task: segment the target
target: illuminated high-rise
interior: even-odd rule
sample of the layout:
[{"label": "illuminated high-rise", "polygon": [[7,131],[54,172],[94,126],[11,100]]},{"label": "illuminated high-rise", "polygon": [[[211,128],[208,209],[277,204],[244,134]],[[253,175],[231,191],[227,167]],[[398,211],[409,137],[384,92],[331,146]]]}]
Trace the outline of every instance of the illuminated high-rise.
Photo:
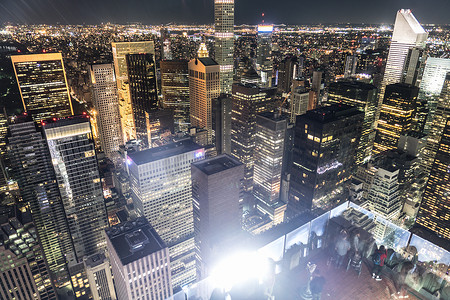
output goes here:
[{"label": "illuminated high-rise", "polygon": [[243,186],[245,195],[244,204],[246,210],[248,205],[252,206],[252,199],[254,160],[254,156],[256,129],[256,116],[258,113],[275,111],[279,104],[275,98],[276,88],[261,88],[253,84],[233,84],[231,124],[231,154],[245,164],[245,170]]},{"label": "illuminated high-rise", "polygon": [[267,25],[263,24],[258,26],[257,47],[257,59],[256,64],[257,70],[261,78],[261,85],[265,87],[271,87],[272,85],[273,62],[272,61],[272,39],[273,25]]},{"label": "illuminated high-rise", "polygon": [[274,226],[284,221],[284,214],[287,204],[280,201],[280,193],[283,159],[285,142],[287,127],[287,118],[277,113],[267,112],[256,115],[256,133],[255,138],[254,161],[253,192],[256,202],[256,207],[263,215],[266,214],[273,220]]},{"label": "illuminated high-rise", "polygon": [[450,220],[449,215],[450,197],[449,193],[450,187],[450,172],[448,171],[450,163],[450,119],[447,119],[438,146],[434,161],[431,168],[431,172],[426,186],[418,216],[416,221],[418,225],[425,227],[440,236],[450,241]]},{"label": "illuminated high-rise", "polygon": [[370,159],[372,152],[373,145],[375,137],[375,116],[377,109],[378,100],[377,95],[377,88],[373,85],[354,80],[345,81],[332,82],[329,87],[328,98],[328,103],[340,103],[356,107],[365,114],[360,140],[357,153],[356,161],[357,165],[366,162]]},{"label": "illuminated high-rise", "polygon": [[102,187],[89,119],[84,116],[76,116],[47,123],[43,123],[44,134],[50,151],[52,161],[68,224],[76,255],[79,262],[86,256],[92,255],[102,251],[106,245],[104,230],[108,225],[106,209],[104,202]]},{"label": "illuminated high-rise", "polygon": [[190,105],[189,98],[189,86],[188,63],[186,60],[182,60],[174,61],[165,60],[160,62],[161,82],[161,87],[163,98],[163,107],[166,109],[172,109],[174,112],[174,118],[175,126],[177,131],[187,131],[190,125],[189,114],[189,109]]},{"label": "illuminated high-rise", "polygon": [[407,57],[409,49],[413,47],[419,47],[423,48],[428,35],[409,9],[400,9],[397,13],[390,47],[387,61],[382,86],[382,91],[380,95],[383,98],[384,88],[388,85],[400,82],[402,77],[405,61]]},{"label": "illuminated high-rise", "polygon": [[355,166],[355,161],[364,117],[364,113],[353,107],[342,104],[335,104],[311,110],[302,116],[297,116],[295,130],[293,161],[291,168],[290,192],[288,206],[288,210],[295,212],[311,209],[319,209],[328,210],[347,198],[347,185],[352,177]]},{"label": "illuminated high-rise", "polygon": [[411,130],[416,107],[416,102],[418,94],[418,87],[413,86],[401,83],[386,86],[384,97],[380,111],[380,116],[378,122],[378,126],[376,130],[376,135],[373,150],[374,155],[385,151],[397,148],[398,142],[401,135],[403,135]]},{"label": "illuminated high-rise", "polygon": [[354,55],[348,55],[346,58],[345,63],[344,78],[352,77],[355,76],[356,72],[357,62],[358,64],[358,59],[357,55],[353,54]]},{"label": "illuminated high-rise", "polygon": [[111,64],[90,65],[90,74],[94,107],[97,113],[97,122],[99,131],[101,146],[106,156],[113,160],[113,154],[118,151],[123,142],[121,124],[119,110],[119,105],[116,81],[114,71],[114,66]]},{"label": "illuminated high-rise", "polygon": [[142,141],[144,147],[151,147],[151,133],[150,124],[152,120],[151,114],[158,109],[158,97],[157,86],[156,69],[154,55],[149,53],[142,53],[140,54],[127,54],[126,59],[128,76],[129,96],[131,103],[134,123],[134,127],[136,134],[136,139]]},{"label": "illuminated high-rise", "polygon": [[131,140],[136,138],[133,116],[132,105],[129,92],[129,82],[126,58],[126,54],[132,54],[147,53],[155,55],[154,41],[142,41],[140,42],[114,42],[111,44],[116,77],[119,97],[119,108],[122,126],[124,142]]},{"label": "illuminated high-rise", "polygon": [[427,143],[423,153],[422,166],[424,170],[428,173],[430,172],[435,158],[446,122],[447,119],[450,118],[450,71],[446,77],[444,83],[441,93],[438,99],[437,107],[435,111],[433,120],[432,125],[427,136]]},{"label": "illuminated high-rise", "polygon": [[56,117],[57,118],[66,117],[72,115],[73,113],[64,65],[61,53],[46,53],[44,54],[36,54],[12,56],[11,57],[25,112],[31,114],[35,120],[39,120]]},{"label": "illuminated high-rise", "polygon": [[48,148],[41,131],[31,119],[18,117],[15,122],[9,126],[8,147],[8,152],[14,176],[17,181],[22,199],[31,209],[36,231],[46,260],[49,267],[49,271],[56,287],[62,287],[69,283],[69,276],[66,263],[75,261],[74,250],[59,189]]},{"label": "illuminated high-rise", "polygon": [[203,159],[205,155],[204,149],[189,139],[185,139],[178,142],[129,154],[127,162],[130,175],[132,196],[135,207],[141,214],[146,217],[152,226],[161,237],[164,242],[168,245],[171,259],[172,279],[174,288],[186,285],[196,280],[193,207],[192,196],[191,163]]},{"label": "illuminated high-rise", "polygon": [[233,81],[233,71],[234,61],[233,57],[234,53],[234,0],[216,0],[214,1],[215,39],[215,59],[220,66],[220,92],[230,94],[231,92]]},{"label": "illuminated high-rise", "polygon": [[190,118],[191,126],[208,130],[209,140],[211,143],[212,135],[212,101],[218,97],[220,93],[220,66],[216,61],[208,57],[209,58],[204,58],[192,59],[189,63],[189,86],[190,108]]}]

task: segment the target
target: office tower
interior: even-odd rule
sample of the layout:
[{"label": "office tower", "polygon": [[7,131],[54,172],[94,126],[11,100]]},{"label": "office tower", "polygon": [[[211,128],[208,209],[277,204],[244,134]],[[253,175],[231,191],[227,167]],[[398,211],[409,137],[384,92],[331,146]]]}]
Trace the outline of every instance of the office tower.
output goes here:
[{"label": "office tower", "polygon": [[76,260],[63,205],[55,175],[49,150],[40,130],[36,126],[31,117],[24,118],[18,117],[15,124],[10,124],[9,129],[10,133],[8,139],[8,152],[14,176],[18,184],[23,202],[30,207],[35,227],[52,280],[57,288],[62,287],[70,283],[66,262],[72,262]]},{"label": "office tower", "polygon": [[240,83],[245,84],[254,84],[259,86],[261,82],[261,79],[257,72],[253,67],[254,66],[250,66],[242,75],[241,78]]},{"label": "office tower", "polygon": [[[419,47],[423,48],[428,35],[409,9],[400,9],[397,13],[390,47],[383,81],[383,87],[400,82],[402,77],[405,62],[409,49],[415,47]],[[382,92],[380,96],[384,96]]]},{"label": "office tower", "polygon": [[209,52],[207,48],[206,43],[202,42],[202,44],[201,42],[199,48],[197,52],[197,57],[200,58],[205,58],[209,57]]},{"label": "office tower", "polygon": [[373,153],[376,154],[392,149],[396,149],[397,147],[400,136],[406,133],[411,129],[415,112],[417,95],[419,90],[417,87],[401,83],[389,85],[386,88],[380,112],[380,117],[378,121],[378,126],[376,130],[376,135],[373,149]]},{"label": "office tower", "polygon": [[332,104],[335,103],[340,103],[356,107],[365,114],[363,124],[360,141],[358,147],[356,162],[358,164],[366,163],[370,158],[372,154],[372,150],[375,137],[375,116],[377,109],[378,100],[377,95],[377,88],[373,85],[364,83],[360,81],[353,80],[351,81],[342,81],[330,83],[328,95],[328,102]]},{"label": "office tower", "polygon": [[229,249],[227,246],[229,239],[235,237],[240,232],[242,211],[240,209],[240,202],[242,199],[242,189],[241,184],[244,174],[244,165],[234,158],[225,154],[216,157],[196,162],[192,164],[191,172],[192,174],[192,185],[194,205],[194,224],[197,248],[199,248],[201,260],[198,261],[198,266],[200,278],[204,278],[218,261],[217,257],[224,254],[224,248]]},{"label": "office tower", "polygon": [[220,67],[220,92],[223,93],[230,94],[231,92],[233,81],[233,71],[234,61],[233,57],[234,53],[234,0],[215,0],[214,3],[215,37],[215,58]]},{"label": "office tower", "polygon": [[403,68],[403,72],[401,82],[419,87],[422,77],[424,70],[426,55],[425,49],[421,47],[414,47],[409,49],[405,60],[405,64]]},{"label": "office tower", "polygon": [[79,262],[85,257],[99,252],[105,248],[104,230],[108,225],[107,217],[102,188],[89,120],[86,116],[77,116],[69,118],[61,119],[56,121],[43,123],[44,133],[49,149],[68,223],[77,258]]},{"label": "office tower", "polygon": [[352,54],[354,55],[349,55],[346,57],[344,74],[344,78],[352,77],[355,76],[356,72],[356,68],[358,63],[358,58],[356,54]]},{"label": "office tower", "polygon": [[119,105],[116,81],[114,70],[114,66],[111,64],[90,65],[90,74],[92,89],[93,102],[96,113],[101,145],[102,149],[107,157],[114,161],[114,155],[118,150],[123,141],[119,109]]},{"label": "office tower", "polygon": [[318,70],[314,70],[316,71],[313,71],[313,75],[311,81],[311,91],[313,92],[311,96],[310,102],[314,104],[310,105],[314,108],[311,109],[313,109],[317,108],[321,99],[322,87],[322,80],[323,72]]},{"label": "office tower", "polygon": [[204,149],[190,140],[182,140],[178,142],[155,148],[129,154],[127,162],[130,174],[132,197],[136,209],[147,218],[164,242],[168,245],[171,259],[172,279],[174,289],[196,281],[193,212],[190,163],[204,159],[205,153]]},{"label": "office tower", "polygon": [[450,201],[450,197],[448,193],[450,189],[450,174],[448,171],[448,167],[450,164],[450,119],[447,119],[445,127],[443,131],[431,170],[429,178],[423,195],[423,199],[421,204],[416,222],[417,224],[430,230],[438,235],[450,241],[450,220],[448,217],[448,209]]},{"label": "office tower", "polygon": [[107,248],[111,258],[111,263],[117,295],[117,299],[121,300],[147,299],[163,300],[172,297],[171,271],[168,248],[156,232],[144,217],[140,217],[134,220],[116,225],[106,230],[107,242]]},{"label": "office tower", "polygon": [[212,107],[212,116],[213,130],[214,136],[213,140],[218,154],[222,154],[224,153],[231,154],[231,123],[232,101],[231,95],[221,94],[218,98],[213,100]]},{"label": "office tower", "polygon": [[272,39],[273,25],[263,25],[258,25],[257,44],[257,59],[256,64],[257,70],[261,78],[261,85],[264,87],[272,87],[272,74],[273,70],[272,55]]},{"label": "office tower", "polygon": [[2,108],[4,109],[0,109],[0,192],[8,190],[8,179],[9,175],[6,167],[9,160],[7,153],[7,145],[8,123],[8,119],[5,107]]},{"label": "office tower", "polygon": [[436,110],[434,116],[432,124],[427,137],[427,143],[423,155],[422,166],[425,172],[428,173],[430,172],[435,158],[446,122],[447,119],[450,118],[450,71],[446,77],[444,83],[438,102]]},{"label": "office tower", "polygon": [[0,299],[33,299],[52,300],[57,298],[53,284],[46,264],[44,258],[42,246],[38,242],[38,237],[32,220],[28,213],[18,213],[15,206],[11,207],[0,207]]},{"label": "office tower", "polygon": [[84,262],[84,265],[89,284],[91,288],[92,295],[94,300],[104,300],[102,299],[117,300],[116,293],[115,293],[113,280],[109,261],[106,257],[104,253],[99,253],[88,257]]},{"label": "office tower", "polygon": [[210,58],[201,58],[197,59],[192,59],[189,63],[189,84],[190,106],[190,118],[191,126],[208,130],[210,138],[212,135],[212,101],[218,97],[220,93],[220,67],[217,62]]},{"label": "office tower", "polygon": [[297,77],[298,67],[298,63],[297,58],[298,57],[294,56],[293,57],[289,57],[285,58],[281,62],[279,66],[278,73],[278,83],[277,88],[279,92],[283,93],[287,93],[291,91],[292,80]]},{"label": "office tower", "polygon": [[381,166],[379,167],[375,167],[375,173],[372,184],[369,189],[367,207],[371,210],[379,214],[384,218],[388,220],[394,220],[399,216],[402,204],[400,193],[398,178],[399,169],[389,166],[385,167]]},{"label": "office tower", "polygon": [[90,299],[93,297],[86,271],[84,262],[81,261],[77,263],[73,263],[68,266],[72,284],[73,289],[72,292],[75,296],[75,298]]},{"label": "office tower", "polygon": [[163,108],[168,109],[172,109],[174,112],[174,119],[176,131],[187,131],[190,124],[189,115],[189,109],[190,105],[189,98],[189,86],[188,63],[186,60],[170,61],[166,60],[160,62],[161,82],[161,87],[163,98]]},{"label": "office tower", "polygon": [[297,116],[295,131],[293,158],[291,169],[290,194],[289,198],[288,209],[298,212],[308,209],[319,209],[328,210],[346,198],[346,186],[349,182],[352,175],[364,117],[364,113],[355,108],[342,104],[335,104],[312,110],[301,116]]},{"label": "office tower", "polygon": [[149,138],[149,125],[150,119],[149,114],[158,109],[158,98],[156,78],[156,70],[155,66],[154,55],[149,53],[144,53],[142,54],[127,54],[126,58],[129,87],[129,94],[132,108],[134,124],[137,139],[142,141],[145,147],[149,147],[151,146]]},{"label": "office tower", "polygon": [[272,88],[261,88],[255,85],[247,84],[233,84],[232,105],[231,134],[231,154],[245,165],[245,172],[243,186],[245,194],[244,204],[245,210],[249,209],[252,204],[253,175],[254,159],[255,138],[256,132],[256,116],[258,113],[274,111],[274,109],[278,109],[279,103],[275,100],[276,89]]},{"label": "office tower", "polygon": [[283,156],[285,153],[285,140],[287,132],[287,119],[278,113],[267,112],[256,115],[256,134],[255,139],[254,162],[253,191],[256,201],[257,208],[263,215],[267,214],[273,220],[273,224],[276,225],[284,221],[284,214],[288,205],[280,200],[280,192],[282,173]]},{"label": "office tower", "polygon": [[309,90],[303,86],[298,86],[292,91],[290,96],[291,100],[290,111],[290,122],[295,124],[296,118],[297,116],[305,114],[308,110],[313,109],[311,108],[310,107],[310,103],[311,95],[312,91]]},{"label": "office tower", "polygon": [[129,88],[129,81],[126,57],[127,54],[133,54],[146,53],[155,55],[154,42],[152,41],[144,41],[140,42],[112,42],[112,50],[119,97],[119,108],[122,125],[124,143],[130,140],[136,138],[136,132],[134,124],[132,105]]},{"label": "office tower", "polygon": [[161,60],[171,60],[173,59],[172,55],[171,46],[170,36],[168,31],[166,28],[162,28],[164,29],[161,29],[161,45],[162,43],[161,52]]},{"label": "office tower", "polygon": [[63,62],[61,53],[47,53],[43,54],[36,54],[13,56],[11,58],[20,92],[25,112],[29,113],[36,120],[40,120],[53,117],[60,118],[69,116],[73,114],[72,106]]},{"label": "office tower", "polygon": [[424,134],[428,134],[431,130],[439,99],[438,99],[441,94],[447,74],[450,73],[450,59],[440,58],[435,58],[429,57],[426,61],[425,67],[420,85],[419,99],[426,101],[427,106],[428,114],[424,130]]}]

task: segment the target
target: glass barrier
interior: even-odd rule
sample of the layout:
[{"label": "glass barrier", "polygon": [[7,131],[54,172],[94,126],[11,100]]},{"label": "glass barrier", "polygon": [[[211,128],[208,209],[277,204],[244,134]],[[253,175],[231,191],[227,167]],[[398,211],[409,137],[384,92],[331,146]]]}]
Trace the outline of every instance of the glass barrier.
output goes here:
[{"label": "glass barrier", "polygon": [[331,214],[332,213],[328,212],[324,214],[311,221],[309,239],[309,244],[311,248],[311,250],[318,249],[322,248],[324,244],[325,234],[328,223]]},{"label": "glass barrier", "polygon": [[265,257],[272,259],[276,262],[277,262],[281,261],[283,257],[284,251],[285,236],[283,235],[282,237],[274,241],[263,247],[258,250],[258,253]]},{"label": "glass barrier", "polygon": [[335,208],[330,211],[330,218],[333,218],[340,215],[348,208],[349,204],[349,202],[348,201],[341,204]]}]

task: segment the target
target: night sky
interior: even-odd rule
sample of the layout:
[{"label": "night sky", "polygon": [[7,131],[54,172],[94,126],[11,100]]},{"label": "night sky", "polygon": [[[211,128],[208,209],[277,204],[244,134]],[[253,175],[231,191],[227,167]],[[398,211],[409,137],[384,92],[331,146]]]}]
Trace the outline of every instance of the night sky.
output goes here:
[{"label": "night sky", "polygon": [[[124,24],[131,22],[141,22],[145,24],[165,24],[171,22],[190,24],[211,24],[213,20],[213,0],[0,0],[0,23],[9,22],[29,24],[53,24],[58,23],[65,24],[98,24],[104,22],[110,22]],[[260,22],[262,12],[266,13],[266,22],[291,24],[342,23],[393,23],[395,19],[395,12],[400,8],[410,8],[421,23],[450,24],[450,0],[302,0],[236,0],[236,24],[256,24]]]}]

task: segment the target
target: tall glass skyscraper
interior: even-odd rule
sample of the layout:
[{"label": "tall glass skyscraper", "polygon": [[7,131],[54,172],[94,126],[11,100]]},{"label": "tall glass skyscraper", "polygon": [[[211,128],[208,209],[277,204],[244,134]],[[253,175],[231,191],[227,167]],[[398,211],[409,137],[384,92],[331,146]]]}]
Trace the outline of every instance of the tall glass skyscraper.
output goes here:
[{"label": "tall glass skyscraper", "polygon": [[114,71],[114,66],[111,64],[90,65],[90,74],[92,89],[93,103],[97,113],[97,121],[100,137],[101,146],[106,156],[113,160],[113,154],[119,150],[119,146],[123,144],[122,132],[119,111],[119,106],[116,81]]},{"label": "tall glass skyscraper", "polygon": [[43,124],[44,132],[50,152],[52,160],[70,231],[78,261],[82,261],[83,257],[92,255],[104,249],[106,245],[104,230],[108,225],[106,209],[104,201],[102,188],[89,120],[86,116],[77,116]]},{"label": "tall glass skyscraper", "polygon": [[215,0],[214,2],[215,10],[215,59],[220,66],[220,92],[230,94],[231,92],[233,81],[233,71],[234,61],[233,57],[234,53],[234,0]]},{"label": "tall glass skyscraper", "polygon": [[129,91],[129,82],[126,58],[126,54],[132,54],[147,53],[155,55],[154,41],[143,41],[139,42],[112,42],[112,50],[119,97],[119,108],[122,125],[124,143],[130,140],[136,138],[136,131],[134,125],[132,106]]},{"label": "tall glass skyscraper", "polygon": [[153,54],[145,53],[140,54],[127,54],[126,57],[129,85],[129,94],[132,107],[134,126],[136,133],[136,138],[141,141],[147,147],[151,147],[150,120],[150,114],[158,109],[158,98],[156,72],[155,62]]},{"label": "tall glass skyscraper", "polygon": [[35,120],[40,120],[54,117],[59,118],[69,116],[73,114],[72,106],[63,62],[61,53],[48,53],[44,54],[38,54],[11,56],[12,61],[24,108],[24,111],[32,115]]},{"label": "tall glass skyscraper", "polygon": [[70,280],[66,264],[76,260],[63,205],[49,151],[41,132],[30,118],[24,118],[18,117],[15,124],[10,124],[9,128],[10,134],[8,138],[8,152],[15,177],[18,183],[22,199],[31,209],[33,219],[38,237],[42,247],[43,253],[49,267],[50,275],[57,288],[69,284]]},{"label": "tall glass skyscraper", "polygon": [[261,78],[261,82],[262,86],[267,87],[271,87],[272,85],[273,61],[272,63],[272,39],[273,25],[263,25],[258,25],[257,48],[257,60],[256,62],[257,70]]}]

